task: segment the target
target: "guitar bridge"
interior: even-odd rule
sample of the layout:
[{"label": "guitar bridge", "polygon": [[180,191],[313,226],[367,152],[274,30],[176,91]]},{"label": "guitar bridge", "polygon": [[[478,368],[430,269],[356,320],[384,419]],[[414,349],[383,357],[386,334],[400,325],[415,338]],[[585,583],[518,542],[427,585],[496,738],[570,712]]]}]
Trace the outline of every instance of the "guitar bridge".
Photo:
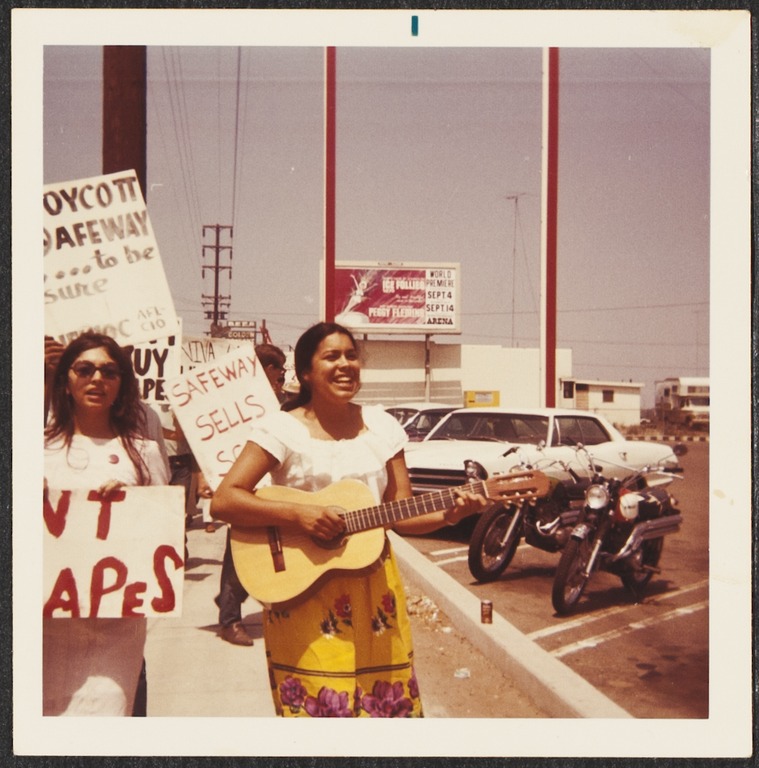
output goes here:
[{"label": "guitar bridge", "polygon": [[269,545],[275,572],[281,572],[286,570],[281,540],[278,528],[275,526],[267,526],[267,532]]}]

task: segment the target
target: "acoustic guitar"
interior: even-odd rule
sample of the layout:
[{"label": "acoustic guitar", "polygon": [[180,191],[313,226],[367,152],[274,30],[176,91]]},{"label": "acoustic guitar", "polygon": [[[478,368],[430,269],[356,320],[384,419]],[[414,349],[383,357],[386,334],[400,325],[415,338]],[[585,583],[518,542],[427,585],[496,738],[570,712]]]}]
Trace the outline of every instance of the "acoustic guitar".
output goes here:
[{"label": "acoustic guitar", "polygon": [[[386,539],[384,528],[403,520],[454,507],[457,487],[375,505],[370,489],[358,480],[344,479],[316,492],[309,492],[281,486],[266,486],[255,492],[258,497],[267,500],[337,507],[345,523],[345,531],[333,540],[323,541],[291,527],[274,526],[247,528],[231,526],[231,550],[238,577],[248,593],[264,605],[284,607],[299,602],[326,579],[338,573],[353,572],[370,572],[382,562]],[[461,489],[479,493],[493,501],[518,502],[547,495],[551,485],[546,475],[538,471],[523,471],[465,484]]]}]

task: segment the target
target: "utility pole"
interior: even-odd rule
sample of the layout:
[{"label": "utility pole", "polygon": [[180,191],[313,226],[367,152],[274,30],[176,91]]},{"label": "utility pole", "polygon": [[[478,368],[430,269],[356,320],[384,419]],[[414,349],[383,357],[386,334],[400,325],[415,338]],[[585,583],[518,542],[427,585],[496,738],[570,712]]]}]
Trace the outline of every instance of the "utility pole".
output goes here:
[{"label": "utility pole", "polygon": [[146,48],[142,46],[103,46],[103,128],[102,171],[107,174],[134,169],[145,199],[147,199],[146,174]]},{"label": "utility pole", "polygon": [[511,347],[515,347],[515,302],[517,246],[517,233],[519,217],[518,207],[519,199],[521,192],[516,194],[504,196],[506,200],[514,202],[514,225],[512,255],[512,284],[511,313]]},{"label": "utility pole", "polygon": [[[211,337],[219,337],[225,335],[226,328],[221,321],[225,321],[231,298],[231,288],[230,294],[222,295],[220,285],[220,273],[227,270],[231,286],[232,268],[231,264],[232,256],[232,247],[231,242],[233,235],[233,226],[215,225],[203,225],[203,237],[205,238],[207,231],[211,231],[216,235],[212,245],[203,244],[203,256],[205,260],[206,250],[212,251],[214,261],[212,265],[202,264],[202,276],[205,277],[207,269],[213,273],[214,281],[213,295],[202,294],[203,307],[212,306],[212,311],[206,311],[205,318],[211,320]],[[221,245],[221,233],[225,230],[229,231],[230,245]],[[225,250],[229,252],[229,264],[221,265],[222,254]]]}]

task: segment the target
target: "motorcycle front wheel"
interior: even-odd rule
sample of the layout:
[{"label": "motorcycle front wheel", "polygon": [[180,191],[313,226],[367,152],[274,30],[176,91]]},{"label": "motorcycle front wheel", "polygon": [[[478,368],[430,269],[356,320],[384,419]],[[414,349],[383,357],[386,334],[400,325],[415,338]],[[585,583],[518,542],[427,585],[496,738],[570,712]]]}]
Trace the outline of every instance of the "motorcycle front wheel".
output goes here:
[{"label": "motorcycle front wheel", "polygon": [[624,571],[620,576],[622,582],[626,589],[636,598],[640,597],[644,589],[651,579],[659,562],[663,548],[663,537],[643,541],[638,556],[638,561],[629,569]]},{"label": "motorcycle front wheel", "polygon": [[499,577],[505,570],[513,558],[521,537],[522,526],[520,519],[512,528],[512,522],[519,509],[514,506],[505,506],[499,504],[483,513],[477,523],[470,539],[468,558],[469,569],[474,578],[481,582],[491,581]]},{"label": "motorcycle front wheel", "polygon": [[583,593],[589,578],[585,576],[584,572],[590,557],[591,549],[591,542],[586,539],[580,539],[570,538],[562,553],[555,575],[552,591],[552,603],[556,612],[561,615],[568,614],[574,609]]}]

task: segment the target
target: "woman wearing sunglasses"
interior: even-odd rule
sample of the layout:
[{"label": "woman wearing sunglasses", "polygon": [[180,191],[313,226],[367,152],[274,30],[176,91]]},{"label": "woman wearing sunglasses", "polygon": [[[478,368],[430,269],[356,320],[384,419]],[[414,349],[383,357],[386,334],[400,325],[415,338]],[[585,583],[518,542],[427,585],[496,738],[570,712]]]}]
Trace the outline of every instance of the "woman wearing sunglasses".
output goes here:
[{"label": "woman wearing sunglasses", "polygon": [[[110,336],[87,332],[71,342],[62,353],[52,380],[49,417],[45,432],[45,488],[95,490],[107,494],[128,485],[168,485],[169,467],[156,442],[145,438],[145,416],[130,358]],[[43,618],[43,715],[130,715],[142,663],[146,631],[146,619]]]}]

